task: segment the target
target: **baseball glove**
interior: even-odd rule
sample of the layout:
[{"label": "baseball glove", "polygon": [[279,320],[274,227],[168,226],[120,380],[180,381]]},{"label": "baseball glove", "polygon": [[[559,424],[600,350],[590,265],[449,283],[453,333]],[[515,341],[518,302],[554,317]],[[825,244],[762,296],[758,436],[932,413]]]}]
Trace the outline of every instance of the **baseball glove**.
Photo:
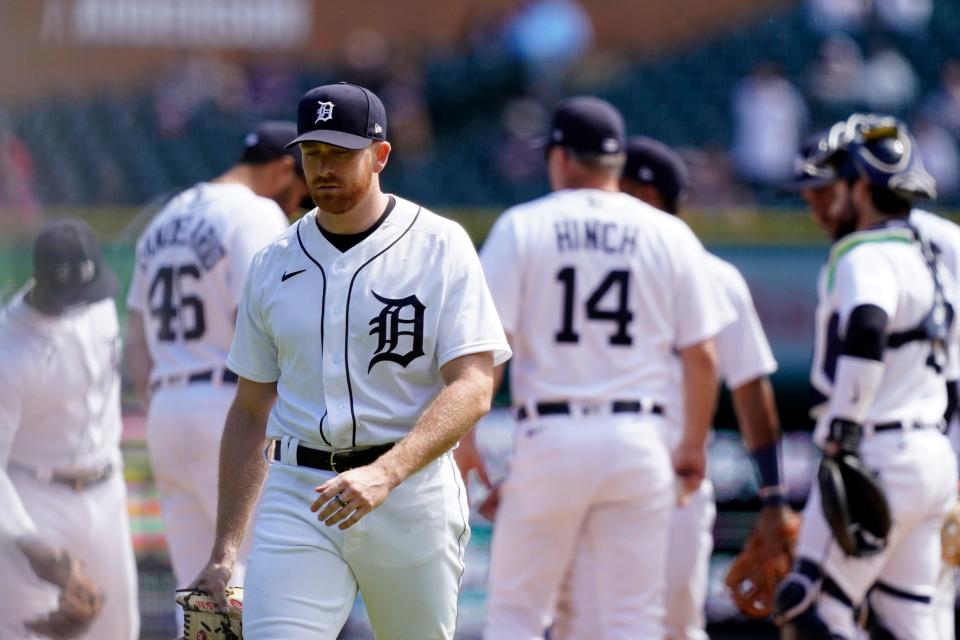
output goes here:
[{"label": "baseball glove", "polygon": [[947,516],[943,524],[941,531],[941,535],[942,557],[945,563],[951,566],[960,567],[960,501],[957,501]]},{"label": "baseball glove", "polygon": [[729,567],[725,582],[734,603],[743,615],[753,618],[765,618],[772,613],[774,596],[777,585],[790,571],[793,560],[793,554],[800,527],[800,517],[787,507],[770,507],[763,510],[742,550]]},{"label": "baseball glove", "polygon": [[825,456],[821,461],[818,473],[818,481],[821,497],[821,505],[824,516],[831,529],[838,544],[847,556],[862,557],[877,554],[886,547],[887,539],[892,522],[889,506],[883,490],[873,473],[867,468],[859,457],[849,452],[843,452],[835,456]]},{"label": "baseball glove", "polygon": [[243,589],[239,587],[227,587],[226,596],[230,606],[228,613],[222,613],[211,595],[206,592],[194,589],[184,589],[176,591],[176,602],[184,609],[184,632],[181,640],[242,640],[242,625]]}]

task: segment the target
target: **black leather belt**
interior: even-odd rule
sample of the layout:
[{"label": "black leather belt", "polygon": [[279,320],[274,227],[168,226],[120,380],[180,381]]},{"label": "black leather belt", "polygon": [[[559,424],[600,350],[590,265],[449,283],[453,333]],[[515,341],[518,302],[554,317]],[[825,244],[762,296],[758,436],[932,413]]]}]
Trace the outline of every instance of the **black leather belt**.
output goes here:
[{"label": "black leather belt", "polygon": [[[614,414],[631,413],[649,413],[662,416],[665,412],[663,405],[657,403],[645,404],[638,400],[615,400],[610,402],[610,413]],[[572,415],[573,411],[570,403],[565,401],[557,402],[539,402],[535,404],[536,415],[541,417],[545,416]],[[517,412],[517,420],[525,420],[531,417],[526,406],[520,406]]]},{"label": "black leather belt", "polygon": [[222,383],[236,384],[238,380],[238,375],[226,368],[216,370],[211,369],[190,374],[175,374],[154,380],[150,385],[150,391],[155,393],[160,387],[184,384],[190,384],[204,382],[213,382],[215,373],[221,372],[220,379]]},{"label": "black leather belt", "polygon": [[[395,443],[389,443],[361,449],[352,450],[328,451],[310,448],[303,445],[298,445],[296,451],[296,465],[315,469],[340,473],[355,468],[368,465],[374,462],[393,447]],[[274,449],[273,458],[276,462],[281,460],[281,445],[279,441],[274,441]]]},{"label": "black leather belt", "polygon": [[875,433],[898,430],[921,429],[930,428],[935,425],[927,425],[919,423],[914,423],[897,421],[895,422],[874,424],[873,429]]},{"label": "black leather belt", "polygon": [[114,469],[113,465],[108,464],[102,468],[85,473],[67,474],[54,473],[50,478],[51,482],[65,485],[78,492],[91,487],[101,484],[107,480],[112,476]]}]

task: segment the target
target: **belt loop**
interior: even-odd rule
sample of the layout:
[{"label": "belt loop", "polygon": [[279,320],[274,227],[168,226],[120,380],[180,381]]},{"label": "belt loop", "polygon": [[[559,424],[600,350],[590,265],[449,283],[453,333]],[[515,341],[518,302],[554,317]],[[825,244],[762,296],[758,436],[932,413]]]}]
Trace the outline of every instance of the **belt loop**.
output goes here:
[{"label": "belt loop", "polygon": [[285,460],[287,464],[298,465],[298,449],[300,442],[298,438],[291,436],[287,436],[287,439],[285,455]]}]

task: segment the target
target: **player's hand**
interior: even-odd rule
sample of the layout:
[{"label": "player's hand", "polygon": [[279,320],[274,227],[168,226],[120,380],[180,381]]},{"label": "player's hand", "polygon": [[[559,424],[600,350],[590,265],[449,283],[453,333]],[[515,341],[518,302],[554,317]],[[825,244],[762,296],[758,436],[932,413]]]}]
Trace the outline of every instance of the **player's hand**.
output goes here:
[{"label": "player's hand", "polygon": [[492,488],[486,497],[480,504],[477,509],[480,515],[492,522],[495,520],[496,514],[499,506],[501,495],[501,490],[499,485]]},{"label": "player's hand", "polygon": [[346,471],[329,480],[315,489],[319,495],[310,507],[311,511],[317,513],[317,518],[328,526],[339,525],[339,529],[344,530],[352,526],[363,517],[385,501],[394,485],[389,474],[376,463]]},{"label": "player's hand", "polygon": [[786,552],[792,555],[799,530],[799,517],[788,504],[763,506],[756,522],[755,529],[762,538],[764,543],[772,550]]},{"label": "player's hand", "polygon": [[225,592],[232,574],[232,563],[211,561],[207,564],[194,581],[190,584],[189,588],[200,590],[210,594],[215,601],[220,612],[226,614],[231,610]]},{"label": "player's hand", "polygon": [[672,455],[673,466],[676,474],[678,483],[677,492],[677,500],[679,505],[684,506],[689,500],[690,495],[698,490],[705,477],[706,467],[706,454],[704,446],[692,445],[681,442],[675,449]]},{"label": "player's hand", "polygon": [[455,460],[462,476],[463,483],[467,490],[468,503],[469,499],[470,483],[469,479],[471,472],[476,473],[478,479],[487,489],[492,489],[493,485],[487,473],[474,436],[472,432],[463,438],[453,452]]},{"label": "player's hand", "polygon": [[89,578],[80,561],[65,550],[54,547],[36,538],[31,537],[18,540],[17,545],[26,556],[32,568],[38,577],[57,586],[60,590],[58,608],[44,617],[27,622],[24,626],[33,633],[58,640],[65,640],[83,635],[102,611],[104,596],[102,590]]},{"label": "player's hand", "polygon": [[35,537],[21,537],[17,542],[18,547],[28,560],[35,574],[40,578],[61,588],[65,587],[74,571],[79,571],[79,562],[65,549],[55,547]]}]

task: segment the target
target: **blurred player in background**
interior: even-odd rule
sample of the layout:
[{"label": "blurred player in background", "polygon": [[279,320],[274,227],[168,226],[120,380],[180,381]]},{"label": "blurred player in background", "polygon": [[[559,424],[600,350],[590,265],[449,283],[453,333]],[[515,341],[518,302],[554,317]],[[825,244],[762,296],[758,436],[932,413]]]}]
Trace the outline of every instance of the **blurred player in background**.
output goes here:
[{"label": "blurred player in background", "polygon": [[[760,495],[763,506],[757,528],[790,547],[783,533],[795,525],[786,498],[781,466],[779,418],[769,377],[776,369],[776,363],[754,307],[747,283],[733,265],[707,252],[705,266],[722,299],[733,308],[736,317],[715,338],[719,375],[730,390],[743,439],[754,460],[760,476]],[[716,510],[712,483],[707,478],[686,504],[673,509],[667,564],[667,639],[672,640],[706,640],[704,607],[706,598]],[[620,189],[662,211],[678,215],[686,194],[688,174],[685,164],[676,152],[660,142],[644,137],[628,139],[627,159],[620,181]],[[665,442],[672,451],[679,444],[684,420],[681,359],[675,357],[671,375],[671,386],[676,392],[668,399],[666,417],[661,425]]]},{"label": "blurred player in background", "polygon": [[[682,364],[686,423],[672,463],[687,492],[696,491],[705,474],[705,445],[716,396],[716,355],[712,339],[729,320],[718,306],[706,273],[702,245],[682,222],[617,191],[625,157],[623,119],[612,105],[590,96],[565,100],[554,113],[545,156],[553,193],[502,214],[483,246],[481,257],[499,312],[516,354],[511,376],[511,394],[517,413],[517,433],[510,473],[503,487],[492,546],[486,639],[541,638],[550,620],[562,581],[575,557],[584,569],[573,573],[572,604],[564,637],[659,638],[663,636],[665,566],[670,514],[676,496],[670,456],[658,432],[676,392],[667,380],[678,350]],[[467,437],[464,454],[476,445]]]},{"label": "blurred player in background", "polygon": [[25,293],[14,298],[0,317],[0,528],[0,639],[15,640],[41,637],[134,640],[139,637],[138,586],[127,509],[127,494],[122,471],[118,317],[112,296],[117,292],[117,280],[105,265],[93,231],[84,221],[65,219],[49,223],[38,236],[33,251],[34,281]]},{"label": "blurred player in background", "polygon": [[[137,243],[135,268],[127,302],[129,313],[126,361],[140,400],[148,407],[147,442],[160,497],[168,546],[178,587],[185,587],[204,566],[213,542],[216,513],[218,454],[225,418],[236,388],[237,376],[224,365],[233,336],[236,311],[253,254],[288,227],[287,217],[296,214],[309,194],[297,151],[284,148],[297,134],[294,122],[267,121],[247,136],[245,148],[238,163],[217,179],[198,184],[173,198],[153,219]],[[234,575],[235,584],[243,585],[244,567],[242,558]]]},{"label": "blurred player in background", "polygon": [[949,363],[943,338],[952,320],[943,305],[956,304],[954,280],[915,224],[911,204],[914,197],[933,197],[936,186],[918,158],[915,143],[901,124],[891,118],[855,114],[837,125],[809,154],[801,187],[816,219],[835,241],[829,262],[821,272],[812,383],[824,401],[814,409],[818,421],[814,437],[826,457],[846,466],[859,465],[875,477],[888,505],[893,526],[886,533],[873,508],[839,534],[822,487],[815,482],[805,510],[794,569],[777,593],[777,616],[785,638],[855,637],[854,608],[867,604],[871,637],[910,639],[952,638],[952,629],[940,636],[932,605],[941,568],[940,531],[944,517],[956,499],[957,462],[939,428],[948,407],[944,366]]},{"label": "blurred player in background", "polygon": [[[837,171],[837,162],[823,163],[821,158],[829,146],[828,131],[817,134],[801,151],[794,180],[786,187],[790,191],[799,192],[806,202],[815,221],[836,241],[853,232],[851,216],[837,197],[834,185],[840,178]],[[960,282],[960,226],[947,219],[914,206],[910,211],[909,222],[927,238],[955,282]],[[956,575],[957,568],[945,563],[941,568],[940,577],[934,600],[939,640],[949,640],[955,637]],[[947,403],[944,422],[955,451],[958,447],[956,423],[958,402],[957,357],[954,352],[953,361],[947,371],[946,393]],[[842,159],[843,152],[837,152],[837,160]]]}]

